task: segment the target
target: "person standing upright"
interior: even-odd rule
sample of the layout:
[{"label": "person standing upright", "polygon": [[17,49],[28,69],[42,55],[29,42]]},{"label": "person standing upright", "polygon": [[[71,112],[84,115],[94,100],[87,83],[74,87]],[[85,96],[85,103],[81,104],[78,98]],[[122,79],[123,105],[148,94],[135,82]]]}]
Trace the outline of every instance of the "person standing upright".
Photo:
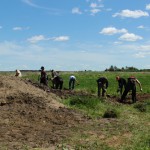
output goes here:
[{"label": "person standing upright", "polygon": [[48,84],[47,79],[47,75],[45,71],[45,69],[42,65],[41,69],[41,73],[40,82],[41,83],[47,86]]}]

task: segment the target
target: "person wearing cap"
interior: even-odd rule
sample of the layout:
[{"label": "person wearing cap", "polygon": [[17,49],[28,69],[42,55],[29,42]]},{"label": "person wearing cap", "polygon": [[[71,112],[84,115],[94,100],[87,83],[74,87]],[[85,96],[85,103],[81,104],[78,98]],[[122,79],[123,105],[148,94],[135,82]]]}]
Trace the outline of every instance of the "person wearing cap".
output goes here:
[{"label": "person wearing cap", "polygon": [[132,101],[134,104],[137,100],[136,99],[136,83],[139,85],[140,89],[140,91],[142,91],[142,87],[140,81],[136,78],[133,76],[132,76],[128,78],[127,84],[122,96],[121,97],[121,102],[123,102],[125,100],[126,96],[131,89],[132,93]]},{"label": "person wearing cap", "polygon": [[47,75],[44,69],[45,69],[42,65],[41,69],[41,73],[40,82],[41,83],[47,86],[48,84],[47,79]]},{"label": "person wearing cap", "polygon": [[105,94],[107,90],[108,86],[108,79],[105,77],[101,77],[96,80],[98,88],[98,97],[100,97],[101,95],[101,89],[102,91],[102,97],[104,97]]},{"label": "person wearing cap", "polygon": [[126,80],[123,78],[119,76],[116,76],[116,80],[118,81],[118,87],[117,92],[120,92],[120,96],[121,94],[122,96],[123,88],[125,89],[126,85]]}]

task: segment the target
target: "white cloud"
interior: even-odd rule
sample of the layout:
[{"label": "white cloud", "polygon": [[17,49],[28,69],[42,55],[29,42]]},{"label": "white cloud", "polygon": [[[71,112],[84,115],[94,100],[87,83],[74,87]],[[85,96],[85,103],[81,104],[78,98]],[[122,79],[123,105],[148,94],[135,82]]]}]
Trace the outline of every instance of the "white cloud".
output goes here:
[{"label": "white cloud", "polygon": [[149,16],[150,15],[146,12],[139,10],[132,11],[127,9],[126,10],[122,10],[120,13],[116,13],[112,16],[115,17],[119,16],[122,17],[127,17],[136,18]]},{"label": "white cloud", "polygon": [[95,3],[91,3],[90,6],[92,8],[96,8],[97,6],[97,4]]},{"label": "white cloud", "polygon": [[147,4],[146,6],[146,10],[150,10],[150,4]]},{"label": "white cloud", "polygon": [[47,38],[43,35],[37,35],[35,36],[34,36],[30,38],[27,39],[28,42],[33,43],[31,44],[37,43],[41,41],[46,41],[50,40],[62,42],[60,41],[68,41],[70,39],[69,36],[61,36],[55,37]]},{"label": "white cloud", "polygon": [[[91,15],[94,15],[101,11],[99,8],[105,7],[103,5],[98,3],[93,3],[93,1],[90,5],[91,10],[90,8]],[[99,2],[99,1],[98,0],[98,2]]]},{"label": "white cloud", "polygon": [[24,29],[21,27],[14,27],[13,30],[16,31],[20,30],[20,31]]},{"label": "white cloud", "polygon": [[142,29],[146,28],[142,25],[141,25],[136,28]]},{"label": "white cloud", "polygon": [[114,44],[115,45],[119,45],[123,43],[119,41],[115,41]]},{"label": "white cloud", "polygon": [[22,0],[22,1],[30,6],[34,7],[39,8],[39,6],[33,3],[32,0]]},{"label": "white cloud", "polygon": [[89,10],[91,11],[91,15],[94,15],[101,11],[102,10],[96,8],[94,9]]},{"label": "white cloud", "polygon": [[135,57],[140,58],[144,58],[149,55],[150,55],[150,52],[138,52],[140,53],[136,53],[135,56]]},{"label": "white cloud", "polygon": [[60,37],[57,37],[51,38],[55,41],[68,41],[69,40],[69,36],[58,36]]},{"label": "white cloud", "polygon": [[36,43],[40,41],[46,40],[44,36],[42,35],[36,35],[38,36],[34,36],[26,40],[29,41],[31,43]]},{"label": "white cloud", "polygon": [[13,30],[16,31],[28,30],[30,27],[14,27]]},{"label": "white cloud", "polygon": [[36,3],[32,1],[34,0],[23,0],[21,1],[28,5],[35,8],[39,9],[43,9],[48,11],[48,15],[49,14],[59,15],[62,14],[62,11],[58,9],[45,7],[46,6],[42,6],[35,4]]},{"label": "white cloud", "polygon": [[95,8],[105,7],[103,6],[105,5],[95,3],[91,3],[90,6],[90,7],[94,9]]},{"label": "white cloud", "polygon": [[132,33],[126,33],[122,35],[122,37],[121,35],[119,39],[125,41],[133,41],[131,42],[135,41],[144,39],[140,36],[136,35]]},{"label": "white cloud", "polygon": [[141,51],[149,51],[150,53],[150,45],[141,45],[138,49]]},{"label": "white cloud", "polygon": [[72,9],[72,13],[75,14],[82,14],[81,10],[77,7],[75,7]]},{"label": "white cloud", "polygon": [[106,27],[108,28],[103,28],[100,33],[103,34],[107,35],[111,35],[119,33],[126,33],[127,31],[127,30],[123,28],[124,29],[117,29],[114,27]]}]

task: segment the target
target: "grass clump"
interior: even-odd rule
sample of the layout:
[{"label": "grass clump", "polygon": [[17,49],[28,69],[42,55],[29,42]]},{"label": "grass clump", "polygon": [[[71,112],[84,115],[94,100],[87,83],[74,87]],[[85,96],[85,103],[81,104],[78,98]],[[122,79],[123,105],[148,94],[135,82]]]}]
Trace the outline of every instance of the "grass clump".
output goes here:
[{"label": "grass clump", "polygon": [[86,96],[75,96],[71,98],[69,104],[72,105],[76,105],[78,108],[79,106],[82,107],[83,106],[87,108],[91,108],[92,109],[96,107],[100,101],[97,99],[92,97]]},{"label": "grass clump", "polygon": [[134,109],[135,108],[141,112],[150,112],[150,101],[148,101],[144,103],[138,103],[134,105]]},{"label": "grass clump", "polygon": [[107,109],[104,114],[103,117],[104,118],[118,118],[119,116],[119,112],[114,109]]},{"label": "grass clump", "polygon": [[140,103],[137,104],[133,107],[135,108],[141,112],[146,112],[147,109],[146,104]]}]

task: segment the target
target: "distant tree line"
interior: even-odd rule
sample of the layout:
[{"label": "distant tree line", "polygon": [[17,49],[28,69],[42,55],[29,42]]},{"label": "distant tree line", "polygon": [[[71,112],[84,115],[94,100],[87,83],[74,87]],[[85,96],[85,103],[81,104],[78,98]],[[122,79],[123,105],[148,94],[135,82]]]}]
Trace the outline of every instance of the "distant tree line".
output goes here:
[{"label": "distant tree line", "polygon": [[150,69],[139,69],[132,66],[130,67],[126,66],[126,67],[119,68],[116,66],[111,65],[110,67],[105,69],[105,71],[110,71],[115,72],[113,71],[127,72],[142,72],[140,71],[145,72],[150,72]]}]

